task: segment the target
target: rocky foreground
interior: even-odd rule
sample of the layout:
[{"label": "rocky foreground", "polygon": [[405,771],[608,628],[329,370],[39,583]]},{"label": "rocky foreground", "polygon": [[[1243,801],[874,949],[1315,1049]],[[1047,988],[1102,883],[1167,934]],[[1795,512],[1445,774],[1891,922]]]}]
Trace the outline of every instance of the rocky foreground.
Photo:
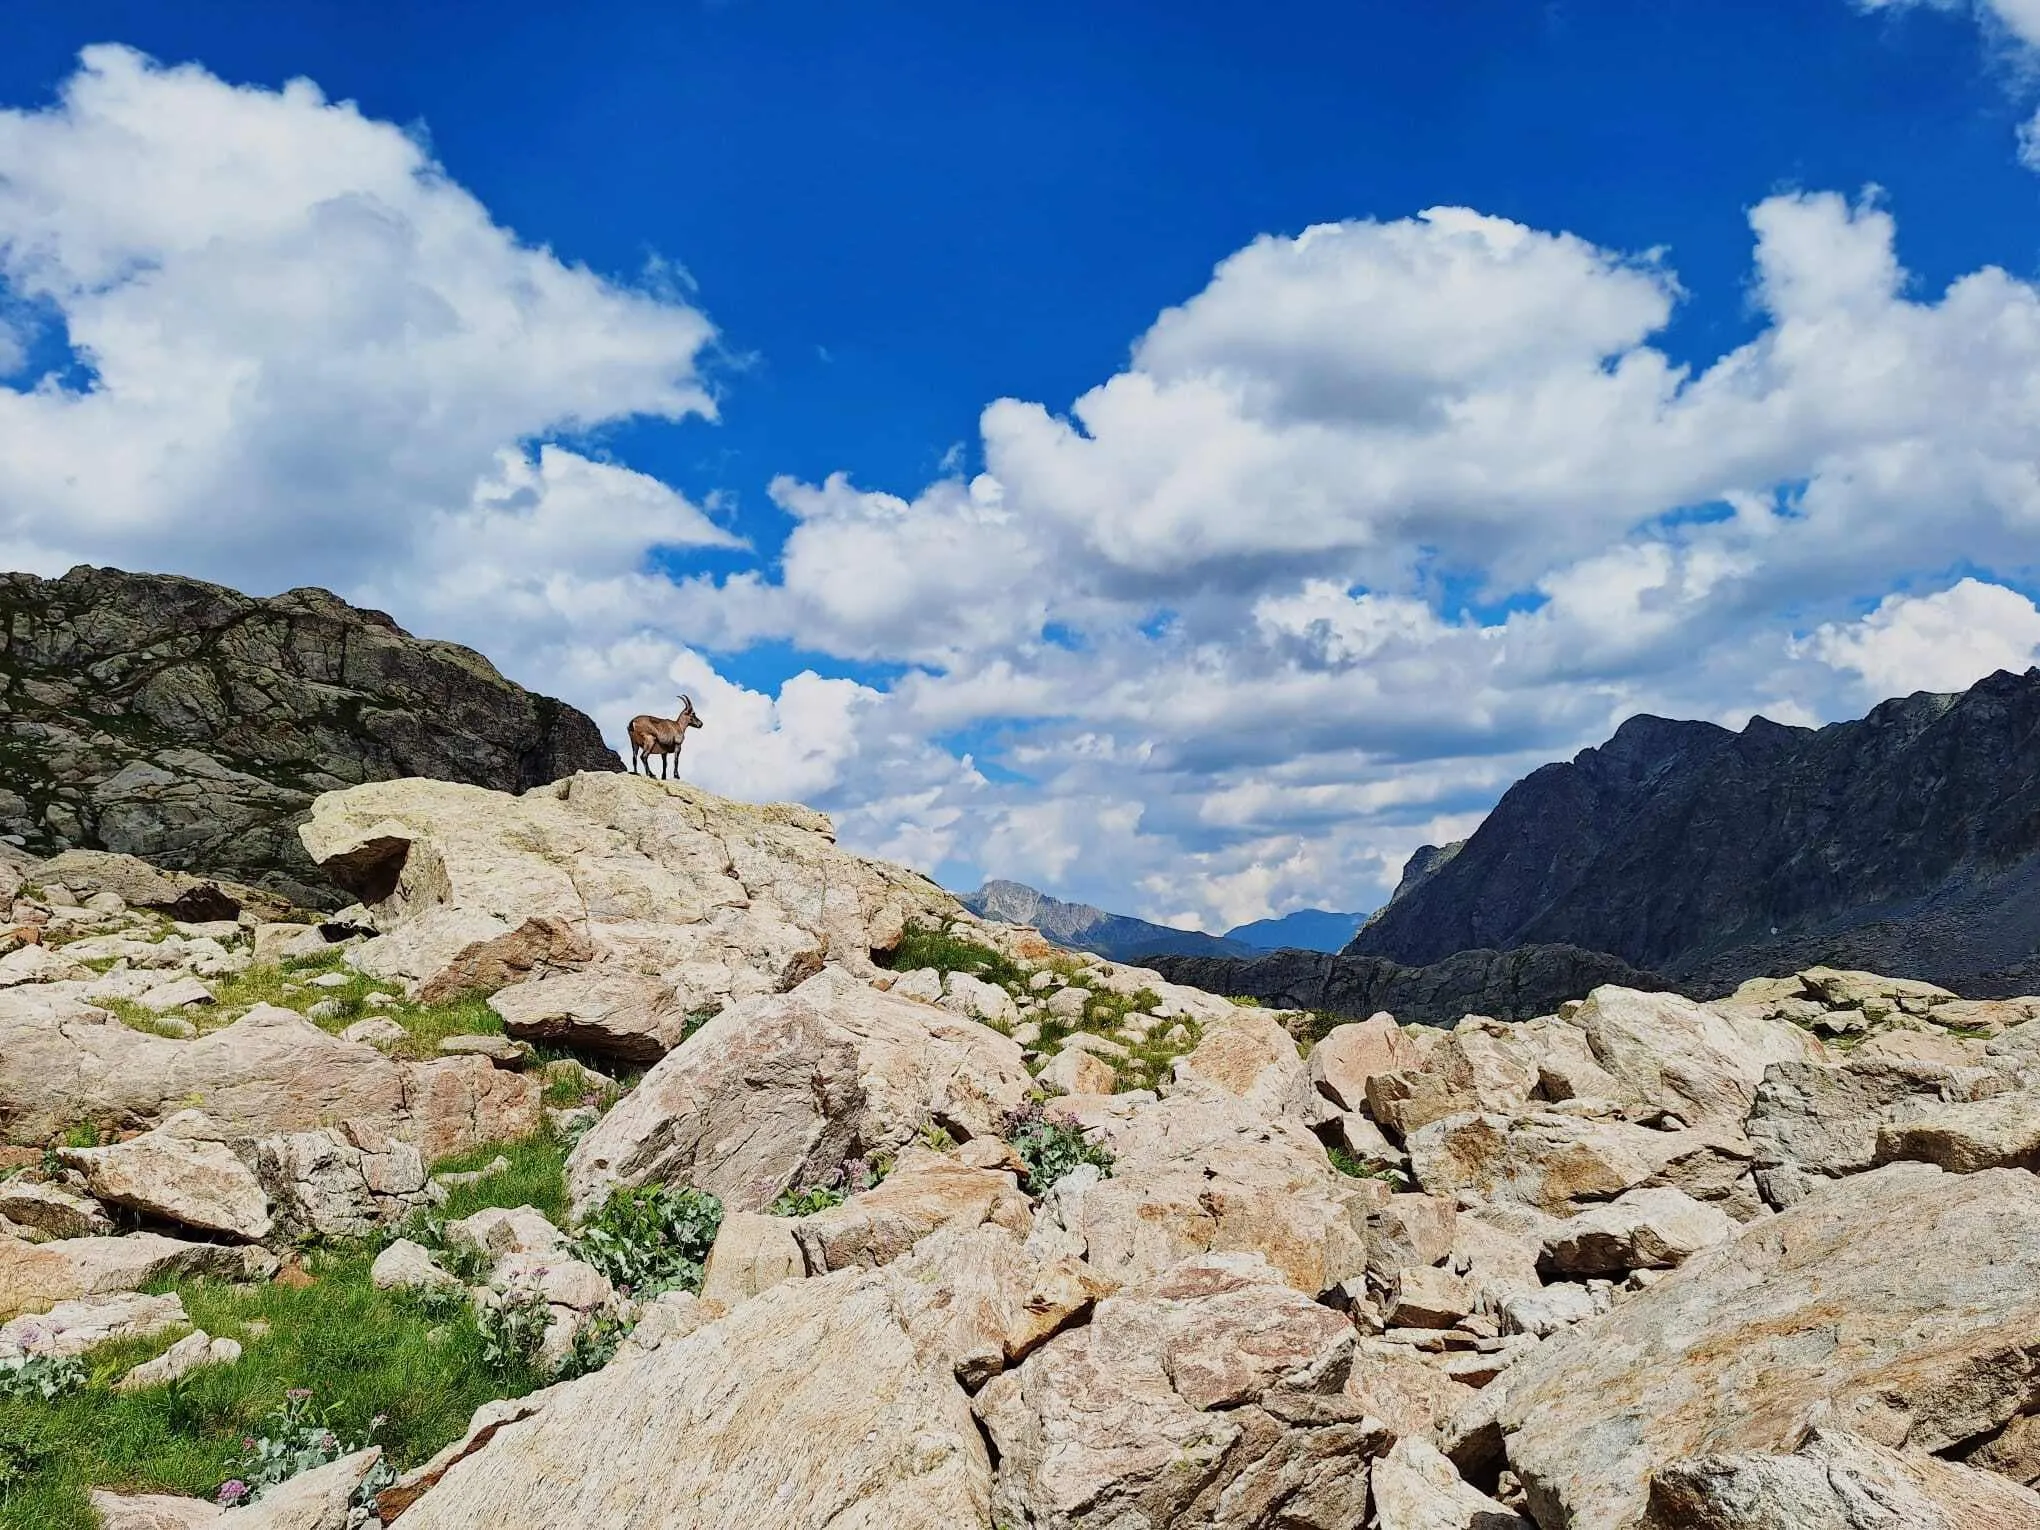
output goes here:
[{"label": "rocky foreground", "polygon": [[[2040,1000],[1965,1001],[1932,986],[1825,969],[1754,982],[1712,1005],[1605,984],[1531,1019],[1420,1027],[1245,1006],[973,917],[922,877],[842,852],[817,813],[729,804],[677,783],[585,774],[519,797],[419,780],[377,783],[321,797],[302,834],[308,853],[362,901],[330,919],[177,919],[132,861],[6,862],[15,925],[0,960],[0,1128],[25,1150],[0,1192],[0,1369],[158,1334],[165,1347],[118,1384],[136,1390],[249,1357],[191,1325],[165,1279],[286,1280],[307,1245],[379,1238],[374,1281],[532,1320],[541,1368],[569,1379],[489,1404],[434,1458],[383,1462],[372,1447],[302,1471],[238,1508],[107,1484],[96,1500],[107,1527],[624,1530],[752,1526],[952,1530],[1618,1530],[2040,1527]],[[652,1296],[615,1277],[587,1229],[624,1196],[657,1185],[717,1210],[703,1268]],[[546,1130],[568,1136],[566,1217],[506,1206],[436,1226],[440,1156]],[[470,1035],[431,1030],[455,1000],[494,1018]],[[551,1104],[559,1077],[588,1082],[586,1103]]]}]

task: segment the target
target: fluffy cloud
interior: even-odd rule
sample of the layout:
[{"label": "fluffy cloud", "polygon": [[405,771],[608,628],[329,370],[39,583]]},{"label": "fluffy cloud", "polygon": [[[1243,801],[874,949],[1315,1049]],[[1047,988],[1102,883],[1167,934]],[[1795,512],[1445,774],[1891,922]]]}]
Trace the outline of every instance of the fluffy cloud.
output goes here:
[{"label": "fluffy cloud", "polygon": [[[585,445],[603,421],[713,415],[698,364],[712,327],[686,302],[585,271],[505,231],[409,137],[299,83],[273,93],[95,48],[52,109],[0,115],[0,358],[0,559],[44,569],[77,557],[194,572],[259,588],[318,581],[490,653],[509,673],[587,706],[617,742],[629,716],[693,697],[707,723],[683,757],[689,778],[741,797],[807,799],[836,812],[846,842],[961,878],[1007,874],[1149,917],[1222,926],[1304,904],[1370,906],[1420,842],[1459,836],[1518,774],[1604,737],[1631,712],[1813,723],[1888,691],[1955,684],[2034,655],[2040,616],[2026,595],[2040,541],[2040,293],[1993,268],[1928,294],[1912,286],[1887,208],[1826,193],[1773,197],[1753,209],[1755,338],[1703,367],[1676,366],[1656,343],[1683,296],[1667,254],[1619,251],[1461,208],[1329,224],[1248,244],[1135,339],[1126,365],[1068,405],[997,399],[980,416],[983,473],[888,493],[841,474],[770,487],[785,534],[700,502]],[[89,373],[24,374],[65,342]],[[751,561],[732,574],[688,570],[698,551]]]},{"label": "fluffy cloud", "polygon": [[702,315],[665,297],[620,286],[519,242],[439,168],[416,141],[297,80],[279,92],[228,86],[197,67],[163,68],[124,48],[92,47],[52,110],[0,112],[0,280],[19,314],[35,316],[91,370],[90,387],[54,375],[0,390],[0,536],[45,546],[46,558],[107,556],[200,570],[256,586],[290,581],[316,566],[329,583],[352,584],[432,516],[491,506],[475,489],[501,476],[500,453],[530,439],[636,414],[672,419],[713,411],[694,362],[713,331]]},{"label": "fluffy cloud", "polygon": [[1865,693],[1875,698],[1919,691],[1955,692],[2000,669],[2023,671],[2040,658],[2040,611],[2027,596],[2002,586],[1966,578],[1946,590],[1925,596],[1891,595],[1857,622],[1824,624],[1795,648],[1833,667],[1859,675]]}]

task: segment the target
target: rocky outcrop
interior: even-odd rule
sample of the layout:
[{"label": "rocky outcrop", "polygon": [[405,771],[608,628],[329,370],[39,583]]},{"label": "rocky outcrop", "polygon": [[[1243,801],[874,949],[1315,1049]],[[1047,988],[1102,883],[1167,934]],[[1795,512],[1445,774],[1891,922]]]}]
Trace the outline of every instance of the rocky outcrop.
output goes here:
[{"label": "rocky outcrop", "polygon": [[1143,1525],[1248,1530],[1284,1525],[1360,1530],[1367,1523],[1366,1464],[1392,1443],[1387,1429],[1343,1390],[1355,1358],[1352,1325],[1288,1286],[1257,1256],[1196,1257],[1100,1302],[1088,1324],[1050,1342],[1018,1367],[989,1382],[974,1403],[1000,1462],[994,1505],[998,1522],[1064,1530]]},{"label": "rocky outcrop", "polygon": [[1677,1463],[1656,1471],[1651,1484],[1651,1530],[1898,1530],[2025,1530],[2040,1524],[2040,1496],[2014,1483],[1916,1452],[1894,1450],[1844,1430],[1820,1428],[1792,1454],[1715,1455]]},{"label": "rocky outcrop", "polygon": [[1738,734],[1708,723],[1632,717],[1607,744],[1538,770],[1512,787],[1458,852],[1417,879],[1359,933],[1348,952],[1422,966],[1462,951],[1567,944],[1612,954],[1701,994],[1722,992],[1748,976],[1827,964],[1932,981],[1973,996],[2030,991],[2040,934],[2040,773],[2031,742],[2040,723],[2040,670],[1992,675],[1960,695],[1917,694],[1879,706],[1862,719],[1811,731],[1755,719]]},{"label": "rocky outcrop", "polygon": [[511,1034],[572,1043],[644,1061],[664,1055],[693,1023],[732,1002],[781,992],[830,964],[861,976],[873,975],[872,953],[892,948],[910,921],[942,922],[959,912],[955,901],[923,876],[839,850],[829,819],[804,807],[732,803],[681,783],[606,773],[578,775],[522,797],[417,779],[373,784],[322,797],[301,832],[313,859],[364,902],[378,935],[348,957],[362,971],[403,982],[424,999],[475,991],[490,993]]},{"label": "rocky outcrop", "polygon": [[1962,1176],[1907,1163],[1829,1184],[1632,1297],[1589,1326],[1554,1338],[1512,1367],[1486,1394],[1512,1469],[1523,1479],[1539,1524],[1582,1530],[1630,1530],[1646,1511],[1653,1472],[1700,1453],[1789,1452],[1813,1423],[1826,1423],[1915,1451],[1940,1452],[1989,1436],[2040,1403],[2033,1337],[2040,1329],[2040,1180],[2025,1171],[1997,1170]]},{"label": "rocky outcrop", "polygon": [[991,1464],[946,1356],[917,1347],[906,1328],[885,1271],[846,1271],[840,1275],[779,1285],[740,1305],[729,1316],[558,1389],[541,1412],[497,1429],[486,1445],[457,1462],[402,1517],[409,1530],[494,1530],[507,1525],[545,1525],[554,1530],[614,1530],[621,1526],[770,1524],[794,1530],[991,1530]]},{"label": "rocky outcrop", "polygon": [[575,709],[512,684],[471,649],[409,636],[382,613],[354,608],[324,590],[302,589],[260,600],[190,579],[81,567],[56,580],[0,574],[0,833],[19,835],[39,855],[75,847],[126,852],[166,867],[248,881],[315,908],[345,903],[303,854],[294,830],[318,793],[365,781],[417,775],[517,792],[578,771],[621,769],[591,720]]},{"label": "rocky outcrop", "polygon": [[1247,959],[1162,955],[1150,964],[1170,980],[1219,994],[1245,996],[1272,1007],[1307,1010],[1356,1019],[1385,1010],[1407,1023],[1450,1024],[1471,1012],[1513,1021],[1551,1012],[1561,1003],[1608,983],[1642,991],[1667,988],[1668,981],[1611,955],[1570,945],[1531,945],[1508,950],[1468,949],[1423,966],[1347,951],[1338,955],[1292,950]]},{"label": "rocky outcrop", "polygon": [[113,1129],[145,1129],[194,1104],[221,1128],[249,1137],[317,1129],[334,1120],[366,1123],[413,1142],[428,1161],[487,1142],[527,1136],[540,1125],[541,1085],[532,1077],[493,1068],[482,1058],[447,1058],[420,1064],[391,1060],[367,1045],[341,1041],[292,1011],[261,1005],[228,1026],[188,1041],[143,1034],[79,998],[38,985],[0,991],[0,1133],[15,1141],[44,1141],[77,1122]]},{"label": "rocky outcrop", "polygon": [[568,1163],[568,1181],[577,1208],[587,1208],[620,1184],[687,1182],[716,1193],[732,1210],[760,1210],[788,1188],[832,1185],[851,1159],[896,1153],[927,1123],[943,1124],[960,1136],[981,1135],[1025,1098],[1030,1083],[1017,1043],[947,1010],[878,992],[830,968],[788,993],[750,999],[725,1010],[651,1070],[633,1092],[579,1141]]},{"label": "rocky outcrop", "polygon": [[0,1318],[47,1311],[64,1302],[136,1291],[148,1284],[167,1279],[206,1276],[233,1279],[260,1278],[275,1271],[277,1260],[260,1249],[183,1241],[149,1232],[119,1237],[90,1237],[31,1244],[0,1234]]}]

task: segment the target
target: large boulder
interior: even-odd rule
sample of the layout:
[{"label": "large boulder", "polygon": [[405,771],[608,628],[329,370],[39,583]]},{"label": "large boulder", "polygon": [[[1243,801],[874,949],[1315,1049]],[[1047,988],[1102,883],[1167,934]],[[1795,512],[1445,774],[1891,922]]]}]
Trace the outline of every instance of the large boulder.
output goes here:
[{"label": "large boulder", "polygon": [[1083,1318],[1096,1302],[1118,1288],[1080,1260],[1067,1256],[1041,1257],[998,1225],[944,1229],[929,1236],[890,1268],[894,1297],[906,1327],[923,1348],[946,1357],[961,1384],[974,1391],[992,1376],[1024,1359],[1044,1342]]},{"label": "large boulder", "polygon": [[428,1161],[482,1144],[530,1135],[541,1123],[541,1085],[536,1079],[496,1068],[481,1058],[457,1057],[418,1063],[394,1061],[370,1047],[331,1036],[294,1011],[259,1004],[236,1022],[192,1040],[174,1040],[133,1031],[110,1014],[73,998],[0,990],[0,1133],[15,1141],[44,1141],[78,1121],[119,1129],[150,1128],[185,1107],[201,1109],[220,1128],[249,1136],[316,1129],[338,1121],[361,1121],[413,1142]]},{"label": "large boulder", "polygon": [[[585,772],[521,797],[424,779],[381,782],[321,797],[300,832],[314,860],[362,899],[381,934],[349,955],[359,968],[429,995],[461,988],[503,990],[502,1011],[522,1028],[638,1057],[675,1046],[685,1016],[784,990],[829,961],[869,977],[872,951],[890,949],[910,920],[945,921],[960,910],[954,899],[914,872],[839,850],[828,818],[802,806],[737,804],[680,782]],[[601,974],[606,981],[561,985],[562,973]]]},{"label": "large boulder", "polygon": [[1366,1465],[1392,1442],[1386,1429],[1343,1392],[1356,1342],[1350,1322],[1291,1288],[1261,1258],[1202,1255],[1098,1303],[1088,1324],[1063,1334],[984,1386],[974,1404],[999,1457],[994,1515],[1000,1523],[1059,1530],[1168,1525],[1173,1530],[1272,1530],[1288,1526],[1357,1530],[1367,1522]]},{"label": "large boulder", "polygon": [[990,1225],[1024,1239],[1032,1224],[1029,1202],[1010,1172],[973,1168],[923,1148],[905,1149],[885,1181],[870,1190],[850,1196],[843,1204],[799,1219],[793,1230],[810,1274],[861,1266],[878,1267],[891,1263],[933,1232],[945,1229],[965,1231]]},{"label": "large boulder", "polygon": [[1898,1451],[1842,1430],[1820,1428],[1792,1454],[1713,1455],[1675,1463],[1657,1470],[1652,1481],[1650,1530],[1902,1530],[2029,1530],[2040,1525],[2040,1495],[2005,1479],[1913,1451]]},{"label": "large boulder", "polygon": [[1993,1167],[2040,1169],[2040,1091],[2022,1090],[1982,1099],[1940,1105],[1910,1119],[1880,1126],[1877,1133],[1876,1162],[1887,1163],[1913,1160],[1929,1162],[1960,1174]]},{"label": "large boulder", "polygon": [[61,1162],[84,1175],[88,1190],[101,1201],[128,1208],[153,1219],[245,1241],[266,1239],[272,1228],[269,1199],[255,1173],[223,1139],[220,1129],[199,1110],[179,1111],[154,1130],[112,1146],[58,1150]]},{"label": "large boulder", "polygon": [[[1932,1452],[1982,1440],[2040,1402],[2034,1335],[2040,1331],[2040,1177],[2006,1169],[1956,1176],[1922,1164],[1902,1164],[1825,1185],[1788,1210],[1745,1227],[1731,1242],[1700,1255],[1583,1328],[1559,1334],[1517,1362],[1480,1396],[1540,1524],[1575,1530],[1630,1530],[1645,1511],[1653,1472],[1699,1453],[1789,1452],[1814,1422],[1852,1430],[1889,1446]],[[1490,1431],[1471,1418],[1455,1427],[1455,1455],[1467,1465],[1489,1448]]]},{"label": "large boulder", "polygon": [[1419,1434],[1400,1439],[1373,1467],[1370,1479],[1377,1530],[1535,1530],[1531,1524],[1464,1481],[1450,1462]]},{"label": "large boulder", "polygon": [[1688,1125],[1739,1131],[1769,1065],[1821,1060],[1822,1045],[1804,1030],[1787,1023],[1718,1010],[1674,995],[1606,986],[1596,989],[1571,1020],[1585,1035],[1597,1063],[1641,1101],[1676,1115]]},{"label": "large boulder", "polygon": [[649,1350],[627,1350],[603,1370],[555,1389],[540,1412],[497,1428],[485,1444],[459,1459],[404,1513],[409,1530],[488,1530],[528,1525],[557,1530],[680,1530],[767,1523],[785,1530],[991,1530],[989,1459],[946,1356],[919,1348],[905,1326],[886,1271],[859,1271],[776,1286],[715,1321]]},{"label": "large boulder", "polygon": [[1298,1291],[1314,1297],[1367,1268],[1366,1218],[1391,1192],[1381,1180],[1349,1178],[1332,1169],[1322,1144],[1294,1118],[1269,1120],[1236,1099],[1215,1093],[1180,1093],[1163,1100],[1122,1095],[1080,1114],[1088,1135],[1114,1155],[1110,1178],[1069,1178],[1043,1206],[1036,1240],[1055,1238],[1112,1279],[1129,1282],[1158,1274],[1199,1253],[1259,1254]]},{"label": "large boulder", "polygon": [[1367,1080],[1376,1075],[1414,1066],[1418,1063],[1416,1048],[1389,1014],[1379,1012],[1365,1021],[1336,1026],[1313,1046],[1307,1063],[1310,1079],[1318,1091],[1345,1111],[1359,1111],[1365,1107]]},{"label": "large boulder", "polygon": [[982,1025],[937,1007],[894,997],[831,967],[788,993],[762,996],[731,1006],[651,1069],[637,1087],[580,1140],[568,1161],[568,1182],[578,1214],[620,1184],[689,1183],[715,1194],[733,1210],[761,1210],[789,1187],[833,1184],[851,1158],[897,1153],[931,1120],[961,1136],[979,1135],[1025,1099],[1030,1083],[1018,1044]]},{"label": "large boulder", "polygon": [[1471,1190],[1484,1198],[1526,1205],[1554,1215],[1568,1215],[1583,1203],[1607,1200],[1633,1188],[1669,1184],[1707,1201],[1730,1196],[1747,1166],[1749,1150],[1740,1134],[1700,1130],[1660,1131],[1625,1121],[1535,1111],[1517,1117],[1471,1113],[1446,1117],[1414,1132],[1407,1143],[1412,1173],[1422,1188],[1440,1196]]},{"label": "large boulder", "polygon": [[1233,1006],[1223,1018],[1206,1022],[1196,1048],[1175,1060],[1174,1071],[1178,1083],[1199,1085],[1236,1097],[1260,1115],[1311,1117],[1314,1096],[1307,1067],[1299,1055],[1294,1038],[1268,1010]]},{"label": "large boulder", "polygon": [[1996,1094],[2005,1087],[2002,1077],[1987,1069],[1864,1056],[1846,1053],[1831,1064],[1785,1063],[1771,1065],[1757,1089],[1745,1129],[1755,1154],[1756,1177],[1772,1205],[1791,1204],[1826,1179],[1862,1172],[1876,1164],[1879,1128],[1923,1116],[1944,1104]]}]

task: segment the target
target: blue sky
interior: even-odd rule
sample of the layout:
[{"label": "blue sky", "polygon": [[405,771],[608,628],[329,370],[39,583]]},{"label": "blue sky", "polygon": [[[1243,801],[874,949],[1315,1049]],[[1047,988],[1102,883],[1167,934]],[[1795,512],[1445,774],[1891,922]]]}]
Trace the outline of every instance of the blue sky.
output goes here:
[{"label": "blue sky", "polygon": [[[76,559],[185,570],[258,589],[327,582],[591,708],[607,726],[687,686],[710,718],[695,773],[718,790],[808,796],[839,813],[847,839],[965,880],[1006,874],[1147,916],[1219,925],[1306,904],[1370,906],[1417,842],[1464,830],[1522,768],[1597,740],[1632,710],[1828,721],[1897,689],[1958,684],[2034,653],[2032,342],[2022,328],[2040,251],[2039,180],[2021,161],[2040,27],[2032,2],[1151,6],[730,3],[556,7],[26,4],[11,7],[0,57],[0,173],[27,189],[1,203],[0,458],[0,547],[12,565],[57,570]],[[192,189],[145,217],[115,203],[115,167]],[[452,312],[473,343],[405,355],[426,312]],[[160,399],[186,377],[207,407],[173,419]],[[49,370],[70,334],[97,383]],[[1995,268],[1971,302],[1943,301],[1950,284]],[[1880,237],[1908,274],[1879,285]],[[147,340],[162,311],[190,331]]]}]

